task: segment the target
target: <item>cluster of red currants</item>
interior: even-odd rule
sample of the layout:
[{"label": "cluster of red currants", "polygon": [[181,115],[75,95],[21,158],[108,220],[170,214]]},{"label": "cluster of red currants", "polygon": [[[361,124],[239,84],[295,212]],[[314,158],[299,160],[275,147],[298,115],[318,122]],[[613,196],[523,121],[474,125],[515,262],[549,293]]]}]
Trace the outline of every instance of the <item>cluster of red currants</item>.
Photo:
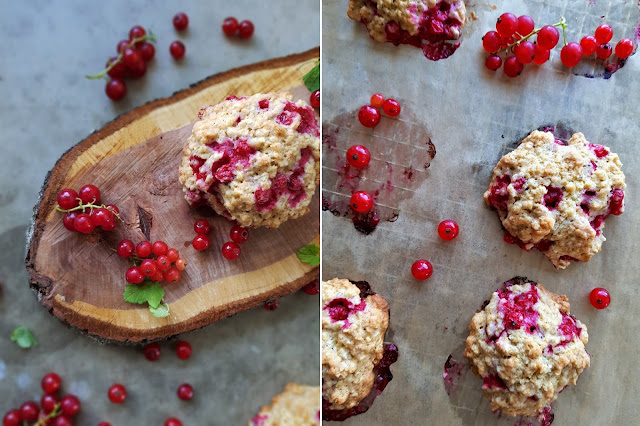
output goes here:
[{"label": "cluster of red currants", "polygon": [[225,35],[230,36],[237,36],[243,39],[247,39],[253,36],[254,30],[254,24],[249,20],[244,20],[240,22],[234,17],[229,17],[224,20],[222,25],[222,29]]},{"label": "cluster of red currants", "polygon": [[[241,252],[240,244],[246,242],[249,238],[249,230],[238,225],[234,225],[230,231],[230,237],[232,241],[227,242],[223,245],[221,250],[224,257],[229,260],[235,260],[240,256]],[[210,244],[210,240],[207,236],[210,230],[210,225],[206,219],[198,219],[194,225],[194,229],[197,235],[192,242],[194,249],[198,251],[203,251],[209,248]]]},{"label": "cluster of red currants", "polygon": [[116,227],[117,223],[116,219],[119,219],[119,210],[114,204],[99,204],[101,195],[100,191],[95,185],[84,185],[78,193],[72,189],[63,189],[58,193],[56,210],[64,212],[63,223],[68,230],[74,232],[80,232],[86,234],[91,233],[96,227],[100,227],[103,231],[113,231]]},{"label": "cluster of red currants", "polygon": [[[588,35],[582,38],[579,44],[581,51],[581,57],[586,57],[595,54],[599,59],[606,60],[612,55],[613,49],[609,43],[613,37],[613,30],[608,24],[602,24],[596,28],[594,35]],[[632,40],[627,38],[623,38],[616,43],[615,54],[619,59],[627,59],[633,52],[634,48],[634,44]],[[572,49],[577,50],[575,46]]]},{"label": "cluster of red currants", "polygon": [[185,259],[180,257],[179,252],[174,248],[169,248],[167,244],[161,241],[157,241],[152,244],[148,241],[142,241],[136,245],[131,241],[126,239],[119,242],[116,252],[120,257],[132,260],[134,264],[126,272],[125,277],[127,283],[134,284],[140,284],[148,277],[151,281],[160,282],[164,281],[171,283],[180,280],[180,272],[186,268],[186,263]]},{"label": "cluster of red currants", "polygon": [[[40,401],[40,405],[35,401],[27,401],[18,409],[12,409],[5,414],[3,420],[3,426],[24,426],[28,424],[36,426],[73,426],[73,417],[77,415],[81,408],[81,401],[74,395],[69,393],[60,400],[58,393],[62,383],[60,376],[52,372],[45,375],[41,381],[41,387],[44,393]],[[100,423],[104,426],[109,426],[109,423]]]},{"label": "cluster of red currants", "polygon": [[370,128],[377,126],[380,121],[381,117],[379,109],[381,108],[388,117],[395,117],[399,115],[401,111],[401,105],[395,100],[390,98],[386,100],[382,94],[377,93],[371,96],[369,105],[362,106],[358,114],[358,119],[363,126]]}]

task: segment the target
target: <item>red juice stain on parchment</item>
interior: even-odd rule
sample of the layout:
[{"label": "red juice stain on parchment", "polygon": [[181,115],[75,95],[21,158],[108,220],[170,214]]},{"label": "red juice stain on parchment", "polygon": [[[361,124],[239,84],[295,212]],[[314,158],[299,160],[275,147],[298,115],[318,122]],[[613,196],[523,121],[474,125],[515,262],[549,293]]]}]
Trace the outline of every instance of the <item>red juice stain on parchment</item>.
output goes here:
[{"label": "red juice stain on parchment", "polygon": [[[323,123],[323,175],[322,210],[331,212],[335,216],[348,218],[353,222],[355,229],[366,235],[374,231],[380,222],[393,222],[398,219],[400,202],[412,196],[414,190],[418,188],[426,177],[426,172],[436,154],[436,149],[425,128],[404,110],[397,119],[383,116],[379,125],[373,129],[364,128],[358,121],[356,111],[339,115],[330,122]],[[351,166],[346,159],[346,150],[353,145],[363,145],[371,152],[372,158],[370,164],[362,170]],[[367,191],[374,199],[374,208],[366,213],[357,213],[350,208],[350,196],[357,191]]]},{"label": "red juice stain on parchment", "polygon": [[451,353],[447,359],[444,365],[443,382],[445,389],[447,393],[450,397],[456,393],[459,388],[460,383],[462,379],[463,373],[469,370],[468,364],[466,363],[459,362],[453,359],[453,355]]}]

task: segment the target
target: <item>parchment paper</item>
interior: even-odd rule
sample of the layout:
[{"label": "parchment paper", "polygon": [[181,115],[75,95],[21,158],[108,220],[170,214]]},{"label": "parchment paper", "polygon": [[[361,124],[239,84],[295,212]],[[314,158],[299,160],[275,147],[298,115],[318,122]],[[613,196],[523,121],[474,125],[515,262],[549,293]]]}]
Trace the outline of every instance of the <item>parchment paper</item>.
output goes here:
[{"label": "parchment paper", "polygon": [[[555,425],[640,425],[640,374],[636,360],[640,351],[638,290],[640,219],[638,195],[640,164],[638,157],[640,66],[638,54],[608,80],[575,76],[559,63],[559,49],[553,50],[551,62],[542,67],[529,65],[517,80],[485,70],[481,39],[504,11],[533,16],[537,24],[555,24],[563,14],[569,23],[568,40],[578,41],[583,35],[592,33],[603,19],[614,27],[614,43],[622,37],[632,38],[638,22],[638,4],[634,1],[497,1],[495,11],[485,1],[467,5],[479,18],[465,25],[461,48],[450,58],[435,63],[425,59],[418,48],[372,42],[362,25],[346,18],[347,1],[323,1],[323,6],[323,117],[326,124],[358,110],[375,91],[398,100],[404,108],[399,118],[422,126],[437,148],[437,156],[397,201],[398,218],[394,223],[383,221],[369,237],[357,232],[350,220],[323,211],[323,279],[342,277],[366,281],[390,303],[391,326],[386,338],[399,346],[400,358],[392,367],[394,378],[367,413],[348,419],[345,424],[478,425],[513,425],[520,420],[494,414],[481,392],[481,381],[467,370],[449,397],[443,384],[443,366],[449,355],[463,363],[462,350],[472,315],[501,283],[516,275],[526,276],[569,298],[572,313],[588,326],[591,367],[580,376],[577,386],[568,387],[554,404]],[[587,263],[574,263],[565,270],[556,270],[540,252],[527,252],[503,242],[499,219],[482,199],[496,162],[533,129],[556,123],[583,133],[589,141],[610,146],[621,158],[628,183],[625,214],[607,219],[603,250]],[[401,131],[388,136],[390,153],[374,154],[378,161],[402,168],[410,165],[403,143],[417,149],[426,141]],[[591,288],[605,286],[613,295],[610,308],[597,312],[587,301]],[[419,283],[410,276],[410,265],[418,258],[428,258],[436,269],[431,279]],[[444,219],[455,219],[461,227],[459,238],[446,243],[437,236],[437,224]],[[334,172],[325,150],[324,187],[338,193]],[[350,130],[371,137],[372,131],[355,124]],[[350,144],[344,142],[335,150],[346,149]]]}]

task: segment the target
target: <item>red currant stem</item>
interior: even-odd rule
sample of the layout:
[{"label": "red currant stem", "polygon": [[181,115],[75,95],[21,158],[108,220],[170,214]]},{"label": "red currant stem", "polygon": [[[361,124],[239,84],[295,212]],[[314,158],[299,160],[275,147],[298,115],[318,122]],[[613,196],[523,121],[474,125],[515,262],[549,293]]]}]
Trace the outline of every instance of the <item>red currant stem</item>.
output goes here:
[{"label": "red currant stem", "polygon": [[135,38],[128,43],[125,49],[122,48],[123,52],[119,53],[117,59],[110,64],[106,69],[99,73],[95,75],[86,75],[85,78],[90,79],[98,79],[105,78],[110,79],[107,77],[107,73],[118,64],[122,61],[124,50],[133,46],[138,42],[147,41],[156,42],[155,36],[149,29],[149,32],[143,36]]},{"label": "red currant stem", "polygon": [[[541,28],[532,30],[532,32],[511,44],[508,44],[506,47],[499,50],[496,53],[506,52],[515,46],[527,40],[534,35],[540,32]],[[559,26],[562,27],[563,33],[563,38],[566,46],[565,30],[568,26],[564,17],[562,17],[559,23],[551,25],[555,27]],[[521,35],[516,32],[515,35]]]},{"label": "red currant stem", "polygon": [[61,403],[57,403],[54,407],[54,408],[46,417],[39,419],[35,424],[34,422],[34,426],[45,426],[47,423],[47,421],[56,417],[60,414],[59,411],[61,407]]},{"label": "red currant stem", "polygon": [[83,204],[81,200],[77,198],[80,202],[80,205],[71,209],[66,210],[59,207],[59,205],[56,205],[56,210],[60,212],[64,212],[65,213],[80,210],[84,213],[87,208],[91,209],[91,211],[95,208],[103,208],[108,210],[121,221],[124,223],[123,219],[119,215],[113,208],[109,207],[105,204],[97,205],[92,202],[85,204]]}]

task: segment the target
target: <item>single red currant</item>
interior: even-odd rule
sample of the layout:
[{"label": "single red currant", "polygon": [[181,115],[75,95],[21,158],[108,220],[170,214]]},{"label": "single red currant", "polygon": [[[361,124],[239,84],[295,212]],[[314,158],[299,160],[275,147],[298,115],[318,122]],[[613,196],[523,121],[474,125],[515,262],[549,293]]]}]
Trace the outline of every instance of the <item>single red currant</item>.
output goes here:
[{"label": "single red currant", "polygon": [[124,402],[126,398],[127,392],[125,387],[121,384],[114,384],[109,388],[108,393],[108,397],[111,402],[115,404],[120,404]]},{"label": "single red currant", "polygon": [[615,53],[617,57],[621,59],[625,59],[629,57],[633,52],[634,44],[632,40],[628,38],[622,38],[617,44],[615,48]]},{"label": "single red currant", "polygon": [[173,23],[174,27],[177,31],[181,31],[185,30],[188,26],[189,22],[189,18],[188,17],[185,13],[181,12],[178,12],[173,18]]},{"label": "single red currant", "polygon": [[502,46],[502,38],[498,32],[494,31],[489,31],[484,35],[482,39],[483,45],[484,50],[490,53],[494,53],[498,51]]},{"label": "single red currant", "polygon": [[128,46],[130,42],[129,40],[121,40],[117,45],[117,53],[122,53]]},{"label": "single red currant", "polygon": [[74,395],[71,394],[64,396],[61,402],[61,409],[64,414],[68,416],[74,416],[80,411],[81,407],[81,403],[79,399]]},{"label": "single red currant", "polygon": [[157,266],[157,268],[161,271],[166,271],[171,267],[171,263],[168,258],[168,257],[164,255],[159,255],[161,256],[158,256],[155,262]]},{"label": "single red currant", "polygon": [[438,233],[441,239],[447,241],[451,241],[457,237],[459,232],[459,228],[456,222],[452,220],[444,220],[439,224],[438,229]]},{"label": "single red currant", "polygon": [[132,266],[126,271],[125,278],[127,283],[134,284],[139,284],[143,282],[145,278],[145,276],[141,268],[137,266]]},{"label": "single red currant", "polygon": [[42,390],[47,394],[52,394],[56,392],[61,386],[61,379],[59,375],[54,372],[47,373],[42,379],[41,384]]},{"label": "single red currant", "polygon": [[170,48],[170,53],[174,59],[180,59],[184,57],[186,49],[183,43],[177,40],[171,43]]},{"label": "single red currant", "polygon": [[156,261],[155,261],[151,259],[144,259],[141,264],[140,267],[142,271],[145,276],[150,277],[155,276],[158,271],[158,267]]},{"label": "single red currant", "polygon": [[180,277],[180,273],[178,269],[171,267],[173,268],[169,268],[165,273],[164,271],[164,280],[170,283],[174,282],[179,281]]},{"label": "single red currant", "polygon": [[3,418],[3,426],[21,426],[22,422],[20,410],[14,409],[6,413]]},{"label": "single red currant", "polygon": [[84,204],[93,203],[98,203],[100,200],[101,194],[99,190],[96,186],[92,185],[85,185],[79,190],[78,196]]},{"label": "single red currant", "polygon": [[379,93],[378,93],[371,95],[370,102],[371,106],[375,108],[380,108],[383,106],[385,99],[383,95]]},{"label": "single red currant", "polygon": [[153,243],[152,248],[152,252],[157,256],[166,255],[168,248],[169,248],[167,244],[161,241],[157,241]]},{"label": "single red currant", "polygon": [[301,288],[304,292],[310,295],[315,295],[319,293],[320,291],[319,282],[320,281],[316,279]]},{"label": "single red currant", "polygon": [[366,105],[360,108],[358,115],[358,118],[361,124],[366,127],[371,128],[375,127],[379,123],[381,116],[379,111],[375,108],[369,105]]},{"label": "single red currant", "polygon": [[127,90],[125,82],[119,79],[114,78],[109,81],[106,85],[105,90],[106,95],[112,100],[116,101],[122,99],[126,94]]},{"label": "single red currant", "polygon": [[610,44],[605,44],[603,45],[599,45],[596,49],[596,56],[600,59],[604,60],[609,58],[610,57],[612,53],[612,49]]},{"label": "single red currant", "polygon": [[149,361],[155,361],[159,359],[161,354],[161,348],[159,344],[154,342],[154,343],[147,344],[143,349],[143,353],[145,358]]},{"label": "single red currant", "polygon": [[44,394],[41,399],[40,404],[42,408],[42,412],[45,414],[48,414],[54,410],[56,406],[60,401],[58,397],[54,394]]},{"label": "single red currant", "polygon": [[612,40],[613,35],[613,31],[610,26],[606,24],[602,24],[596,28],[595,33],[595,37],[598,43],[602,45],[607,43]]},{"label": "single red currant", "polygon": [[67,212],[63,218],[63,224],[65,228],[72,232],[76,232],[75,226],[74,223],[75,223],[75,219],[79,213],[78,213],[74,211],[72,212]]},{"label": "single red currant", "polygon": [[184,258],[180,258],[175,262],[176,268],[180,271],[185,270],[186,268],[186,261]]},{"label": "single red currant", "polygon": [[128,258],[132,256],[135,250],[135,247],[132,241],[126,239],[121,241],[118,245],[117,249],[117,253],[120,257],[124,258]]},{"label": "single red currant", "polygon": [[95,226],[104,227],[110,228],[113,224],[115,222],[115,218],[112,212],[104,208],[99,208],[91,210],[90,216]]},{"label": "single red currant", "polygon": [[166,255],[170,262],[175,262],[180,258],[179,253],[175,248],[170,248],[169,250],[168,248]]},{"label": "single red currant", "polygon": [[602,288],[594,288],[590,293],[589,299],[593,307],[597,309],[603,309],[609,306],[610,302],[610,294],[606,289]]},{"label": "single red currant", "polygon": [[245,228],[242,227],[238,225],[234,225],[236,226],[233,226],[230,232],[230,237],[232,241],[238,243],[242,243],[246,242],[249,238],[249,231]]},{"label": "single red currant", "polygon": [[597,41],[595,37],[591,35],[586,35],[588,36],[583,37],[580,42],[580,45],[583,51],[583,56],[589,56],[595,53],[598,45]]},{"label": "single red currant", "polygon": [[133,69],[139,66],[139,64],[144,62],[141,55],[135,48],[130,47],[126,49],[122,52],[122,59],[124,63],[128,69]]},{"label": "single red currant", "polygon": [[310,103],[313,108],[319,109],[320,107],[320,90],[317,90],[310,94]]},{"label": "single red currant", "polygon": [[145,258],[151,255],[152,251],[152,244],[148,241],[140,241],[136,246],[136,255],[141,258]]},{"label": "single red currant", "polygon": [[163,271],[162,271],[158,269],[155,275],[153,275],[150,279],[155,282],[160,282],[164,281],[164,276]]},{"label": "single red currant", "polygon": [[74,222],[74,226],[77,231],[82,233],[87,234],[91,232],[95,229],[95,225],[89,214],[84,213],[80,213],[75,217]]},{"label": "single red currant", "polygon": [[78,194],[72,189],[62,189],[59,193],[57,197],[57,202],[59,207],[64,210],[68,210],[78,206],[79,205]]},{"label": "single red currant", "polygon": [[[141,60],[141,61],[130,67],[129,68],[129,76],[134,79],[137,79],[142,77],[146,74],[147,68],[147,66],[144,60]],[[140,57],[142,58],[141,54]]]},{"label": "single red currant", "polygon": [[[118,61],[107,73],[111,78],[116,79],[124,79],[127,73],[127,69],[122,61]],[[117,61],[119,59],[116,57],[111,57],[108,61],[105,67],[107,68],[111,66],[111,64]]]},{"label": "single red currant", "polygon": [[233,260],[237,259],[240,255],[241,253],[241,249],[239,245],[237,243],[233,242],[226,242],[222,247],[222,254],[225,258],[229,260]]},{"label": "single red currant", "polygon": [[372,196],[368,193],[364,191],[356,191],[352,196],[350,200],[350,204],[351,208],[357,212],[361,213],[365,213],[370,211],[373,207],[374,201]]},{"label": "single red currant", "polygon": [[535,52],[535,48],[534,44],[528,41],[524,41],[515,46],[513,51],[516,58],[521,64],[528,64],[532,62],[534,58]]},{"label": "single red currant", "polygon": [[53,421],[52,426],[73,426],[73,422],[71,418],[64,414],[57,416]]},{"label": "single red currant", "polygon": [[155,54],[155,48],[153,44],[147,42],[143,42],[137,48],[145,62],[148,62],[154,58]]},{"label": "single red currant", "polygon": [[238,31],[238,36],[245,39],[249,38],[253,35],[254,31],[254,24],[249,20],[244,20],[239,24]]},{"label": "single red currant", "polygon": [[503,36],[512,36],[516,31],[518,27],[518,18],[514,14],[510,13],[503,13],[498,19],[496,23],[496,28],[498,32]]},{"label": "single red currant", "polygon": [[131,28],[129,32],[129,39],[132,40],[136,38],[144,37],[146,35],[146,31],[142,26],[138,25],[136,25]]},{"label": "single red currant", "polygon": [[169,418],[165,421],[164,426],[182,426],[182,422],[179,419],[175,418],[171,417],[173,418]]},{"label": "single red currant", "polygon": [[400,104],[395,100],[390,98],[386,100],[385,100],[383,104],[383,110],[387,116],[391,117],[395,117],[399,115],[401,111],[401,107]]},{"label": "single red currant", "polygon": [[98,423],[98,425],[96,426],[112,426],[111,423],[103,421],[103,422]]},{"label": "single red currant", "polygon": [[576,66],[581,60],[583,55],[581,45],[575,42],[571,42],[562,48],[560,57],[563,64],[570,68]]},{"label": "single red currant", "polygon": [[39,412],[40,414],[40,409],[38,405],[35,401],[28,401],[23,403],[20,409],[20,416],[23,421],[34,422],[38,420]]},{"label": "single red currant", "polygon": [[273,311],[279,308],[279,302],[278,300],[275,300],[271,301],[266,301],[263,306],[264,308],[265,309],[269,311]]},{"label": "single red currant", "polygon": [[411,272],[414,277],[418,280],[426,280],[432,275],[433,271],[432,265],[426,260],[421,259],[414,262],[411,268]]},{"label": "single red currant", "polygon": [[560,34],[556,27],[548,25],[541,28],[537,36],[537,44],[543,48],[549,50],[553,49],[558,43]]},{"label": "single red currant", "polygon": [[210,226],[207,220],[205,219],[200,219],[196,221],[194,225],[194,229],[197,234],[203,235],[207,235],[210,230]]},{"label": "single red currant", "polygon": [[524,66],[523,64],[519,62],[515,56],[511,56],[505,60],[503,69],[505,74],[509,77],[513,78],[518,76],[522,73]]},{"label": "single red currant", "polygon": [[526,15],[522,15],[517,18],[518,25],[517,26],[517,33],[524,37],[528,35],[535,30],[535,25],[534,21],[530,16]]},{"label": "single red currant", "polygon": [[177,390],[177,394],[178,398],[184,401],[187,401],[192,399],[194,395],[193,387],[189,384],[187,383],[183,383],[185,384],[180,385]]},{"label": "single red currant", "polygon": [[209,238],[205,235],[198,235],[193,239],[192,244],[195,250],[200,251],[206,250],[209,246],[210,242]]},{"label": "single red currant", "polygon": [[535,51],[533,61],[534,64],[541,65],[545,63],[549,60],[550,56],[550,50],[545,49],[540,46],[537,44],[535,44]]},{"label": "single red currant", "polygon": [[176,354],[179,359],[184,360],[188,359],[192,354],[192,347],[188,342],[184,341],[180,341],[177,343],[176,350]]},{"label": "single red currant", "polygon": [[485,62],[485,67],[490,70],[494,71],[498,69],[502,66],[502,59],[500,56],[496,55],[491,55],[489,56],[488,56]]},{"label": "single red currant", "polygon": [[348,163],[352,166],[356,168],[363,168],[367,167],[370,162],[371,156],[370,151],[365,147],[361,145],[355,145],[350,147],[347,151],[346,155]]},{"label": "single red currant", "polygon": [[223,21],[222,28],[223,32],[228,36],[232,36],[236,34],[237,33],[239,24],[236,18],[232,17],[228,17]]}]

